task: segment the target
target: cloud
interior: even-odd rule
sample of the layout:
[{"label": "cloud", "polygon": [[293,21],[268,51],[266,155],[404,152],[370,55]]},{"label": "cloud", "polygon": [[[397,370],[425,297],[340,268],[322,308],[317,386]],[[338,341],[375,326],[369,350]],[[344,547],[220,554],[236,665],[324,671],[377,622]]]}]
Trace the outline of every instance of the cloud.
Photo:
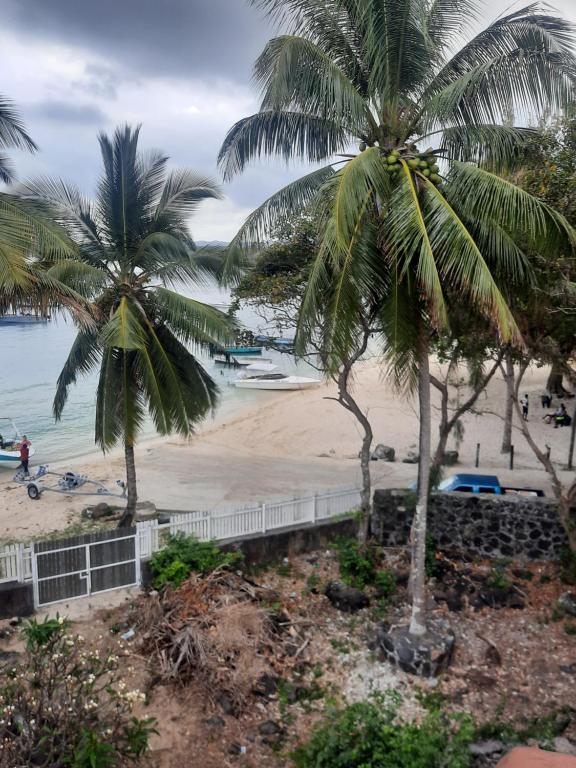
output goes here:
[{"label": "cloud", "polygon": [[252,63],[270,34],[260,14],[251,8],[247,0],[117,0],[101,0],[94,2],[78,0],[3,0],[2,21],[4,29],[14,29],[20,36],[38,37],[76,46],[105,57],[111,68],[123,67],[140,76],[167,76],[191,80],[201,78],[224,78],[244,83],[250,75]]},{"label": "cloud", "polygon": [[53,122],[60,122],[77,125],[91,125],[99,127],[107,123],[108,119],[105,113],[100,109],[93,105],[72,103],[60,101],[52,101],[48,100],[34,104],[29,105],[27,111],[32,117]]}]

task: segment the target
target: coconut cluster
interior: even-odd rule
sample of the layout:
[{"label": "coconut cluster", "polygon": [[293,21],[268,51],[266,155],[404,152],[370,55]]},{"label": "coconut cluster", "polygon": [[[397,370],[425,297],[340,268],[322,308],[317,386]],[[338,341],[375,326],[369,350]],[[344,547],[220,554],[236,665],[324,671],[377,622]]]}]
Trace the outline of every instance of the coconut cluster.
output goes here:
[{"label": "coconut cluster", "polygon": [[[414,146],[402,150],[394,149],[386,157],[386,163],[385,170],[393,176],[397,175],[401,170],[401,160],[405,161],[411,170],[429,179],[434,184],[439,186],[442,182],[442,178],[439,174],[439,167],[437,163],[437,159],[431,149],[419,154]],[[365,151],[367,145],[361,141],[359,148],[361,152]]]}]

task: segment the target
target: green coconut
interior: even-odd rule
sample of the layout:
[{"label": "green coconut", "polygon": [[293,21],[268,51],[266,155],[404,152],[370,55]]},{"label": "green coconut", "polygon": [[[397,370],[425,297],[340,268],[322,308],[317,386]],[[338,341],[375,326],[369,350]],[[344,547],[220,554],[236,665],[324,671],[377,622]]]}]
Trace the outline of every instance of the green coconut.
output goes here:
[{"label": "green coconut", "polygon": [[442,177],[437,174],[433,173],[435,174],[431,174],[430,179],[434,184],[438,184],[442,183]]},{"label": "green coconut", "polygon": [[367,148],[367,146],[365,142],[361,142],[359,145],[359,150],[360,152],[364,152]]},{"label": "green coconut", "polygon": [[431,173],[429,169],[427,168],[422,171],[422,175],[423,175],[426,177],[430,177],[431,175]]},{"label": "green coconut", "polygon": [[415,169],[419,168],[419,160],[414,158],[412,158],[407,161],[410,168]]},{"label": "green coconut", "polygon": [[396,164],[397,162],[397,157],[394,155],[392,154],[387,157],[387,163],[391,165]]}]

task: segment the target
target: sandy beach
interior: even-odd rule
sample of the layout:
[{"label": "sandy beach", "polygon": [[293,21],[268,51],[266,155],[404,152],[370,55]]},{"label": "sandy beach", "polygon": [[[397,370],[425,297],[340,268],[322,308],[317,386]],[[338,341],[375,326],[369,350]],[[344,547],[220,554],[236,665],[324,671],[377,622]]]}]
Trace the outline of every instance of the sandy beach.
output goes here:
[{"label": "sandy beach", "polygon": [[[159,508],[187,511],[214,508],[251,501],[284,498],[315,491],[359,485],[360,475],[357,457],[360,444],[359,428],[353,417],[334,401],[335,387],[330,382],[312,391],[284,393],[266,398],[263,404],[204,431],[187,442],[176,438],[158,439],[141,443],[136,451],[140,501],[151,501]],[[404,487],[416,478],[416,466],[402,463],[409,450],[416,448],[418,431],[417,403],[394,392],[375,362],[368,361],[359,368],[355,381],[355,393],[373,423],[375,441],[396,448],[396,463],[371,462],[374,487]],[[497,473],[504,483],[539,486],[550,494],[550,484],[519,430],[514,428],[515,471],[508,471],[508,456],[501,454],[505,387],[501,375],[497,374],[475,407],[482,415],[467,413],[463,419],[464,431],[458,470],[473,469],[477,442],[480,446],[480,470]],[[0,471],[0,539],[4,541],[25,540],[63,529],[78,522],[82,508],[99,500],[95,497],[76,497],[45,493],[38,502],[29,499],[24,488],[11,482],[12,471]],[[546,383],[547,369],[532,368],[527,374],[522,390],[531,396],[530,425],[539,446],[551,445],[552,458],[560,468],[566,462],[570,429],[556,429],[543,423],[540,395]],[[114,487],[116,480],[125,477],[121,450],[105,456],[99,454],[49,467],[55,471],[74,470]],[[453,438],[448,447],[455,447]]]}]

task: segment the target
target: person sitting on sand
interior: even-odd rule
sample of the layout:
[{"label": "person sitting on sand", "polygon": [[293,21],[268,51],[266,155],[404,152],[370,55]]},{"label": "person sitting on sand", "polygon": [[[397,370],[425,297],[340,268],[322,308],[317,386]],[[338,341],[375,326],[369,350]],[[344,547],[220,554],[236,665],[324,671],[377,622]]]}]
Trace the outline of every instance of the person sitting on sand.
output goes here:
[{"label": "person sitting on sand", "polygon": [[567,413],[566,406],[562,403],[556,411],[554,421],[555,422],[554,426],[555,428],[559,427],[566,426],[566,420],[570,418]]}]

